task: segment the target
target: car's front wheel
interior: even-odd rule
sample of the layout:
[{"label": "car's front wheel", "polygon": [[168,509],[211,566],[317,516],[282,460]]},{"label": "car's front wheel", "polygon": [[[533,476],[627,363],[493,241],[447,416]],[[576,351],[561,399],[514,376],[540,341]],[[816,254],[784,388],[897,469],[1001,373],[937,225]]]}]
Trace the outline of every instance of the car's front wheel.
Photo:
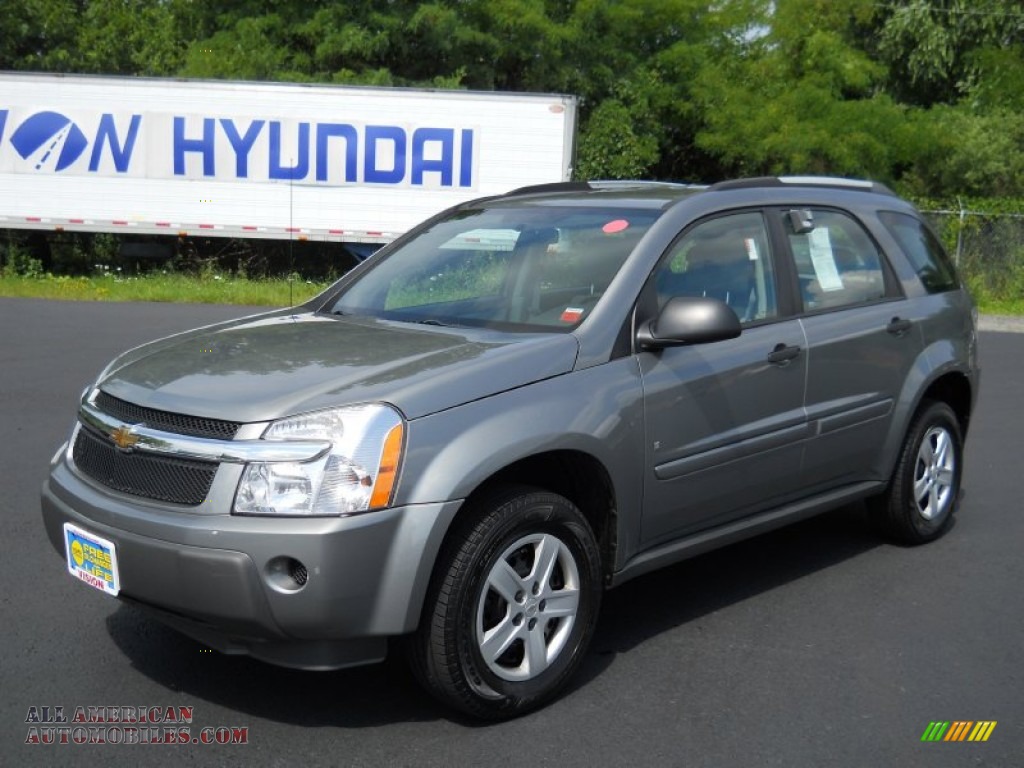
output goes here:
[{"label": "car's front wheel", "polygon": [[870,502],[871,512],[883,531],[892,538],[905,544],[921,544],[939,537],[949,526],[958,503],[962,465],[963,444],[959,423],[952,409],[946,403],[930,401],[922,405],[908,432],[888,491]]},{"label": "car's front wheel", "polygon": [[429,690],[441,700],[473,716],[489,719],[510,718],[535,708],[554,696],[579,666],[594,630],[602,591],[600,557],[591,528],[579,510],[563,496],[524,487],[508,489],[474,505],[454,532],[442,553],[424,609],[419,631],[411,640],[412,669]]}]

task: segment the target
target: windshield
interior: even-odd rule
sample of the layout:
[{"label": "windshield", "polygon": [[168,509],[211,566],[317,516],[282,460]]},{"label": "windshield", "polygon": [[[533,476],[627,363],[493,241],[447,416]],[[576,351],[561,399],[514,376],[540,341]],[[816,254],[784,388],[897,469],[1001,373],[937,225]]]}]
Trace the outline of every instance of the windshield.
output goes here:
[{"label": "windshield", "polygon": [[511,206],[458,212],[423,231],[405,245],[383,257],[338,297],[332,312],[435,325],[480,326],[516,331],[564,331],[576,327],[591,311],[635,245],[661,211],[587,207]]}]

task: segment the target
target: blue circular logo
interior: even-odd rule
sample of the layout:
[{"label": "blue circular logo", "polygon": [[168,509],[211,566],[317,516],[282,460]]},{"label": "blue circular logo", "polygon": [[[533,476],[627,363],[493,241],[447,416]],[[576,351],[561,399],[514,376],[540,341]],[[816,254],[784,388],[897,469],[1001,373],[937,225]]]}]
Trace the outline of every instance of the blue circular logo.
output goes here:
[{"label": "blue circular logo", "polygon": [[79,128],[67,116],[51,111],[45,111],[33,115],[24,121],[11,136],[10,142],[21,157],[26,160],[44,148],[44,154],[38,160],[35,167],[37,171],[42,168],[54,151],[60,150],[54,170],[61,171],[74,163],[81,155],[88,145],[87,139]]}]

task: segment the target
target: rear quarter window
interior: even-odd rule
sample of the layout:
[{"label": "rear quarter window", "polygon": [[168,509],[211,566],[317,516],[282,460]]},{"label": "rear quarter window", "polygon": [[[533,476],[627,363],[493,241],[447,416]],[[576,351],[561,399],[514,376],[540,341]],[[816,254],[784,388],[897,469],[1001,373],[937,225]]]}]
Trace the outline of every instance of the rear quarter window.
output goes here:
[{"label": "rear quarter window", "polygon": [[898,243],[917,274],[928,293],[937,293],[957,289],[959,285],[955,270],[942,246],[936,237],[922,221],[910,215],[893,212],[879,212],[879,218]]}]

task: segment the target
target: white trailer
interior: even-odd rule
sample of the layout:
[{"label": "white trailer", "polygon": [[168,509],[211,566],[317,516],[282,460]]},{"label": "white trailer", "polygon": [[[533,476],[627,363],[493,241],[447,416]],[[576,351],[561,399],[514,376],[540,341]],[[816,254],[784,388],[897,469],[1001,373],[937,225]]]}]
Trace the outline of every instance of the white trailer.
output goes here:
[{"label": "white trailer", "polygon": [[569,180],[572,171],[577,103],[575,97],[562,95],[34,74],[0,73],[0,229],[23,229],[385,243],[436,212],[464,200],[534,184]]}]

